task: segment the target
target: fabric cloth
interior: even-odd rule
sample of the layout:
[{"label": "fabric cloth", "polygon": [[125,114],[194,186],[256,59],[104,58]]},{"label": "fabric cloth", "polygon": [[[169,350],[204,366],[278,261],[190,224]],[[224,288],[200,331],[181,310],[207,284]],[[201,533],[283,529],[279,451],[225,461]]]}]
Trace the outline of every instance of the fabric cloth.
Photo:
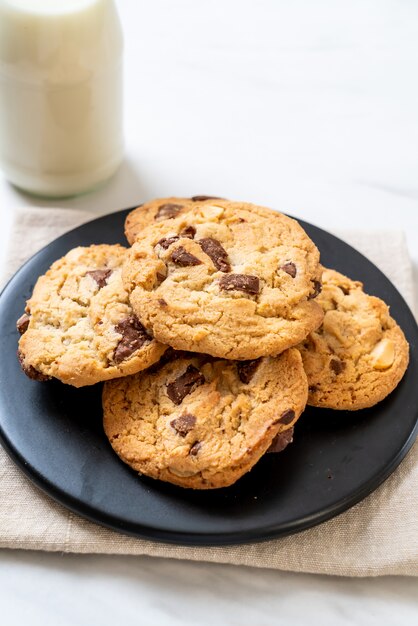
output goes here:
[{"label": "fabric cloth", "polygon": [[[89,522],[70,512],[43,493],[27,479],[0,447],[0,547],[67,552],[145,555],[273,568],[291,571],[351,576],[404,575],[418,576],[418,445],[417,442],[402,463],[386,482],[364,500],[344,513],[318,526],[295,535],[262,543],[227,547],[183,547],[127,537]],[[92,216],[81,211],[43,208],[22,209],[18,214],[12,234],[6,271],[9,276],[33,253],[67,230],[89,220]],[[412,308],[415,304],[411,264],[403,234],[391,232],[346,232],[337,234],[365,254],[391,278]]]}]

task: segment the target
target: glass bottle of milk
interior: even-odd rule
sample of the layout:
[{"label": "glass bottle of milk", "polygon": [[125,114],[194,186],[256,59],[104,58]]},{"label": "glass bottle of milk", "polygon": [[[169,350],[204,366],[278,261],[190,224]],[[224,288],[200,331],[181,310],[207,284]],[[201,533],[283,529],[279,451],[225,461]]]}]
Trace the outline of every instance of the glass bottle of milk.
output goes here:
[{"label": "glass bottle of milk", "polygon": [[37,195],[56,197],[79,194],[95,187],[113,174],[121,162],[123,149],[122,114],[122,34],[119,20],[113,0],[0,0],[0,166],[8,179],[16,186]]}]

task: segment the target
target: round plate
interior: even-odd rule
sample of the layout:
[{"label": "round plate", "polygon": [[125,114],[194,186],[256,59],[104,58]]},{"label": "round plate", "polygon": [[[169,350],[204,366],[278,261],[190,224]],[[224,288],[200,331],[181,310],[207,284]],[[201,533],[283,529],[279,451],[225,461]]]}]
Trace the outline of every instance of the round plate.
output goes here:
[{"label": "round plate", "polygon": [[3,445],[16,463],[40,488],[68,508],[93,521],[121,532],[161,541],[195,545],[219,545],[261,540],[297,532],[317,524],[347,509],[370,493],[390,475],[411,447],[417,432],[418,404],[417,325],[406,303],[388,279],[367,259],[348,245],[325,231],[306,223],[300,223],[319,248],[323,264],[364,282],[365,290],[382,298],[390,305],[392,315],[402,327],[411,346],[410,365],[400,385],[387,399],[370,409],[352,412],[307,408],[297,424],[293,443],[282,453],[265,455],[252,470],[231,487],[212,491],[187,490],[139,476],[119,460],[105,437],[102,426],[101,384],[79,390],[55,381],[40,383],[29,380],[21,371],[16,356],[18,336],[14,323],[22,313],[38,276],[46,271],[50,264],[75,246],[96,243],[124,243],[123,225],[127,209],[95,220],[60,237],[30,259],[8,283],[0,299],[0,434]]}]

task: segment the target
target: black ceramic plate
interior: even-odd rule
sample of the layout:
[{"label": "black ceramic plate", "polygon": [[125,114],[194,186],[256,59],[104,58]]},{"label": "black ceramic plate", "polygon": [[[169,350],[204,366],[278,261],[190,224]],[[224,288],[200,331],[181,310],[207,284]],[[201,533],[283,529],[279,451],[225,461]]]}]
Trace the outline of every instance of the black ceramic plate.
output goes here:
[{"label": "black ceramic plate", "polygon": [[345,243],[317,227],[300,222],[320,249],[323,263],[364,282],[366,291],[381,297],[390,305],[392,314],[403,329],[411,346],[411,361],[403,381],[387,399],[371,409],[351,413],[308,408],[296,425],[294,441],[283,453],[266,455],[250,472],[230,488],[201,492],[186,490],[139,476],[120,461],[112,451],[102,430],[101,385],[77,390],[56,381],[37,383],[30,380],[21,372],[16,356],[17,336],[15,321],[21,314],[38,275],[44,273],[51,263],[75,246],[96,243],[124,243],[123,224],[127,211],[121,211],[92,221],[57,239],[29,260],[8,283],[0,299],[0,432],[2,443],[14,461],[41,489],[73,511],[93,521],[121,532],[162,541],[194,545],[214,545],[262,540],[296,532],[317,524],[347,509],[370,493],[390,475],[411,447],[417,432],[418,404],[417,325],[404,300],[386,277],[363,256]]}]

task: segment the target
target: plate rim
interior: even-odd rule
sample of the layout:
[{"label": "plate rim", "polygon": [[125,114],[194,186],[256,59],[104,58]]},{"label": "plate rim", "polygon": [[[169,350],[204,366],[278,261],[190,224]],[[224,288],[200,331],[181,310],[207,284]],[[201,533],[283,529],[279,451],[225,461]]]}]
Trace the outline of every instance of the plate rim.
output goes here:
[{"label": "plate rim", "polygon": [[406,457],[412,448],[418,433],[418,421],[406,442],[397,455],[388,466],[385,473],[373,477],[356,492],[355,496],[347,497],[341,501],[338,506],[330,506],[320,512],[312,514],[280,526],[280,531],[274,525],[263,527],[262,533],[258,530],[215,533],[175,532],[158,529],[152,526],[135,524],[135,529],[131,528],[134,524],[117,523],[117,518],[102,513],[103,517],[99,520],[91,513],[89,506],[77,506],[73,504],[74,498],[41,477],[37,471],[29,467],[20,454],[6,438],[0,424],[0,442],[9,457],[32,483],[45,494],[71,512],[95,524],[130,537],[152,540],[159,543],[177,545],[200,547],[213,547],[242,545],[246,543],[260,543],[300,533],[337,517],[368,497],[386,481]]}]

